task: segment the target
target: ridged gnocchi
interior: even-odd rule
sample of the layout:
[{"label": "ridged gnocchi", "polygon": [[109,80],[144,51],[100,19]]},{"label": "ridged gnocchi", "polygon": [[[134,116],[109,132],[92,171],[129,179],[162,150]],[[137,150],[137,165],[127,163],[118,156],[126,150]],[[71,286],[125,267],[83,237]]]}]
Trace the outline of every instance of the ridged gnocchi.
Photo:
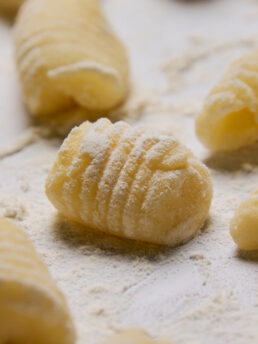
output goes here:
[{"label": "ridged gnocchi", "polygon": [[84,120],[93,115],[98,118],[100,113],[106,112],[120,104],[127,95],[129,87],[129,71],[127,54],[125,48],[115,35],[106,19],[101,11],[98,0],[27,0],[18,15],[15,31],[15,57],[25,103],[32,114],[39,116],[54,116],[60,113],[70,114],[77,113],[80,109],[84,110]]},{"label": "ridged gnocchi", "polygon": [[126,330],[112,336],[108,341],[107,341],[103,344],[171,344],[173,343],[167,341],[161,340],[155,340],[150,338],[144,331],[140,330]]},{"label": "ridged gnocchi", "polygon": [[71,344],[75,343],[75,334],[73,324],[65,300],[52,279],[46,267],[40,259],[27,235],[11,221],[4,218],[0,218],[0,343],[35,344]]},{"label": "ridged gnocchi", "polygon": [[208,170],[191,152],[172,137],[158,133],[153,133],[141,127],[133,127],[122,121],[113,124],[107,119],[103,118],[94,123],[86,121],[80,126],[73,129],[61,147],[56,161],[48,177],[46,185],[46,192],[49,199],[58,210],[68,218],[93,228],[119,236],[137,240],[173,246],[187,241],[197,233],[207,218],[212,197],[212,184]]},{"label": "ridged gnocchi", "polygon": [[25,0],[0,0],[0,12],[2,11],[12,13],[16,11]]},{"label": "ridged gnocchi", "polygon": [[248,145],[253,144],[258,138],[258,50],[246,55],[232,64],[229,70],[224,77],[219,83],[211,92],[206,99],[203,110],[196,122],[196,130],[199,137],[204,144],[212,150],[233,150]]},{"label": "ridged gnocchi", "polygon": [[231,222],[230,231],[233,239],[240,249],[247,250],[258,250],[258,190],[251,194],[249,198],[243,202],[237,210],[234,217]]}]

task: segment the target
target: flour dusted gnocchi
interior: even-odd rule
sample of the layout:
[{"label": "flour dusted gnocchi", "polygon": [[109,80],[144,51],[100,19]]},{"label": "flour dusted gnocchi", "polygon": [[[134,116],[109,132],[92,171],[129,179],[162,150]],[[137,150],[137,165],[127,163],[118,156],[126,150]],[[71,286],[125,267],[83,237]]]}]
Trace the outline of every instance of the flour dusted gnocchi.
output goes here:
[{"label": "flour dusted gnocchi", "polygon": [[16,60],[25,103],[32,114],[40,116],[53,116],[59,113],[68,113],[72,116],[80,109],[84,110],[84,120],[93,115],[97,116],[119,105],[124,99],[128,92],[128,61],[126,52],[124,47],[116,37],[101,10],[98,0],[28,0],[22,8],[18,16],[15,33],[15,40]]},{"label": "flour dusted gnocchi", "polygon": [[15,12],[25,0],[0,0],[0,13],[1,11],[8,12]]},{"label": "flour dusted gnocchi", "polygon": [[2,218],[0,220],[0,343],[35,344],[71,344],[75,342],[74,328],[63,295],[59,292],[46,267],[41,261],[27,235],[9,220]]},{"label": "flour dusted gnocchi", "polygon": [[258,250],[258,190],[251,194],[249,198],[242,203],[236,212],[234,217],[231,222],[231,227],[230,229],[232,237],[240,249],[247,250]]},{"label": "flour dusted gnocchi", "polygon": [[229,70],[221,81],[211,92],[206,99],[202,113],[197,119],[196,124],[197,133],[202,142],[208,147],[213,150],[232,150],[237,149],[243,146],[253,144],[258,138],[258,51],[254,51],[233,63]]},{"label": "flour dusted gnocchi", "polygon": [[171,344],[173,343],[167,341],[161,340],[156,340],[152,339],[146,334],[143,331],[139,330],[127,330],[119,333],[113,336],[106,342],[103,344]]},{"label": "flour dusted gnocchi", "polygon": [[60,212],[71,219],[94,228],[116,235],[138,240],[162,244],[175,245],[187,241],[200,229],[208,215],[212,194],[211,180],[207,168],[193,156],[191,152],[172,137],[158,133],[152,133],[143,128],[135,128],[122,121],[113,124],[107,119],[101,119],[94,123],[85,122],[79,127],[74,128],[61,148],[54,166],[47,179],[46,190],[49,199]]}]

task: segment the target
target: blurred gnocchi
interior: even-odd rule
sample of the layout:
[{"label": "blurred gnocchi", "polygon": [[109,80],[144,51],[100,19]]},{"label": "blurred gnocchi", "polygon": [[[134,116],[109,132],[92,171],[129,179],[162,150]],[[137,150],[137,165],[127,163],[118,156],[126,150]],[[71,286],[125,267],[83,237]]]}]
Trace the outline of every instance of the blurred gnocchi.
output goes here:
[{"label": "blurred gnocchi", "polygon": [[233,150],[248,145],[253,144],[258,138],[258,50],[246,55],[232,64],[225,76],[206,98],[203,110],[196,122],[196,130],[200,139],[206,146],[212,150]]},{"label": "blurred gnocchi", "polygon": [[15,56],[21,84],[24,101],[31,113],[38,116],[54,116],[61,113],[72,116],[82,111],[84,115],[84,120],[93,117],[97,118],[100,113],[105,113],[117,106],[124,100],[127,95],[129,87],[129,70],[127,54],[125,48],[115,35],[106,19],[101,11],[98,0],[28,0],[19,12],[15,30]]},{"label": "blurred gnocchi", "polygon": [[0,323],[0,343],[20,343],[27,344],[31,343],[44,344],[71,344],[75,343],[75,336],[73,324],[64,298],[53,281],[46,267],[42,262],[26,234],[11,221],[0,217]]},{"label": "blurred gnocchi", "polygon": [[243,202],[237,210],[234,217],[231,222],[230,231],[233,239],[236,243],[240,249],[247,250],[258,250],[258,190],[251,194],[249,198]]},{"label": "blurred gnocchi", "polygon": [[199,231],[208,215],[212,196],[212,183],[207,169],[190,151],[171,136],[153,133],[141,127],[133,127],[122,121],[113,124],[107,119],[101,119],[94,123],[85,122],[79,127],[74,128],[61,147],[56,161],[48,177],[46,185],[46,192],[49,199],[60,212],[70,219],[99,230],[123,237],[149,242],[174,246],[187,241]]},{"label": "blurred gnocchi", "polygon": [[133,330],[126,330],[116,334],[113,336],[107,341],[103,344],[171,344],[173,343],[167,341],[161,340],[155,340],[149,337],[146,333],[141,330],[135,330],[131,329]]},{"label": "blurred gnocchi", "polygon": [[2,11],[6,13],[6,12],[13,13],[18,10],[18,9],[25,0],[0,0],[0,12]]}]

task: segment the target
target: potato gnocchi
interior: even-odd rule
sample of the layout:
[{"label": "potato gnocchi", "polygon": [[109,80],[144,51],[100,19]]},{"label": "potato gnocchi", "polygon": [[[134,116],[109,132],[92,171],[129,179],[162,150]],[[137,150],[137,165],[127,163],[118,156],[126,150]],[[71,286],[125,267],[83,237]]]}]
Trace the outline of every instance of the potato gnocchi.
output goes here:
[{"label": "potato gnocchi", "polygon": [[236,212],[234,217],[231,222],[230,231],[233,239],[236,243],[240,249],[247,250],[258,250],[258,190],[251,194],[249,198],[242,203]]},{"label": "potato gnocchi", "polygon": [[126,330],[114,335],[107,341],[103,344],[171,344],[173,343],[167,341],[161,340],[156,340],[152,339],[144,332],[140,330]]},{"label": "potato gnocchi", "polygon": [[4,218],[0,218],[0,326],[0,343],[49,344],[71,344],[75,343],[75,336],[73,324],[64,298],[57,288],[46,267],[40,259],[27,235],[12,222]]},{"label": "potato gnocchi", "polygon": [[233,150],[248,145],[253,144],[258,138],[258,51],[254,51],[233,63],[229,70],[221,81],[211,92],[206,99],[202,113],[197,119],[196,124],[197,133],[202,142],[209,148],[213,150]]},{"label": "potato gnocchi", "polygon": [[15,32],[15,43],[16,59],[24,100],[30,112],[38,116],[53,116],[63,113],[72,115],[83,109],[84,114],[84,120],[94,115],[96,120],[100,113],[106,112],[120,104],[125,98],[128,92],[129,84],[128,78],[129,72],[127,53],[124,47],[114,34],[109,24],[101,11],[98,0],[28,0],[19,12]]},{"label": "potato gnocchi", "polygon": [[0,0],[0,12],[2,11],[6,12],[10,12],[12,13],[18,10],[18,9],[25,0]]},{"label": "potato gnocchi", "polygon": [[53,168],[48,177],[46,185],[46,192],[49,199],[60,212],[70,219],[99,230],[123,237],[143,241],[161,244],[175,245],[185,242],[198,232],[207,217],[212,197],[212,184],[207,168],[199,161],[193,155],[190,151],[171,136],[153,133],[141,127],[133,127],[122,121],[113,124],[107,119],[101,119],[94,123],[85,122],[80,126],[73,129],[61,148]]}]

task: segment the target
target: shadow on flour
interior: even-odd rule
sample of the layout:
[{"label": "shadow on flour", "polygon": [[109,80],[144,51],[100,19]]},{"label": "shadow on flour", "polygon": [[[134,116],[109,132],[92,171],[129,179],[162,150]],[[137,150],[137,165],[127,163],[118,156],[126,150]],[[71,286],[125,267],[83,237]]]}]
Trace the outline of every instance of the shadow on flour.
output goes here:
[{"label": "shadow on flour", "polygon": [[14,13],[10,13],[9,11],[9,13],[3,9],[1,9],[0,22],[0,24],[2,24],[6,26],[7,27],[11,28],[15,22],[16,14]]},{"label": "shadow on flour", "polygon": [[236,257],[242,260],[258,263],[258,250],[253,251],[249,251],[237,250],[237,252]]},{"label": "shadow on flour", "polygon": [[[215,0],[173,0],[175,2],[192,5],[194,4],[205,3],[213,2]],[[170,1],[172,0],[170,0],[168,0]]]},{"label": "shadow on flour", "polygon": [[139,257],[143,257],[150,260],[157,261],[164,259],[164,255],[170,253],[172,249],[166,246],[157,245],[135,241],[133,240],[121,238],[101,232],[67,220],[60,215],[57,215],[54,220],[53,224],[55,240],[60,240],[70,247],[80,250],[83,255],[89,255],[93,254],[106,255],[110,256],[115,255],[128,256],[128,258]]},{"label": "shadow on flour", "polygon": [[253,167],[258,166],[258,142],[255,145],[242,148],[238,150],[231,152],[219,152],[215,153],[204,160],[204,162],[209,168],[222,171],[226,171],[231,172],[243,169],[243,164],[249,164]]}]

